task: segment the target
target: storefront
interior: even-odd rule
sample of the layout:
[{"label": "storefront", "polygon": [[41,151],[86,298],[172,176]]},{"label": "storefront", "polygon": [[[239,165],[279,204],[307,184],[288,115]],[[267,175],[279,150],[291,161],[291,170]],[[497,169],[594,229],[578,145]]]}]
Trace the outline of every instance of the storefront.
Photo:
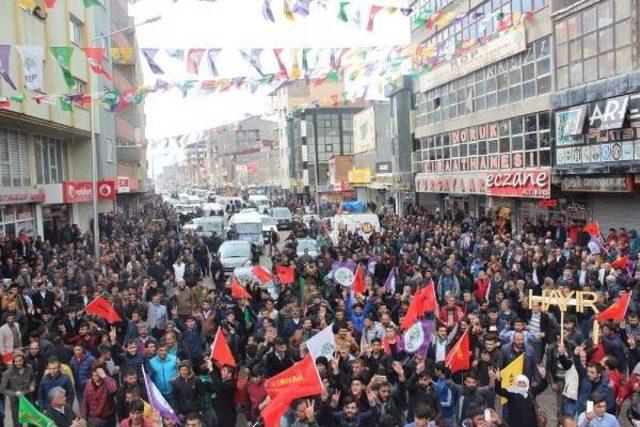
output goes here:
[{"label": "storefront", "polygon": [[555,111],[556,145],[556,163],[553,170],[560,176],[562,192],[584,204],[587,217],[599,221],[601,229],[612,227],[637,228],[640,215],[640,199],[632,194],[637,185],[636,174],[640,173],[640,93],[632,93],[578,105]]},{"label": "storefront", "polygon": [[17,237],[22,231],[32,238],[36,236],[35,204],[43,201],[45,196],[44,191],[39,188],[19,188],[13,189],[8,188],[0,190],[0,234],[10,237]]},{"label": "storefront", "polygon": [[372,184],[373,168],[362,168],[360,169],[353,169],[348,171],[348,180],[349,186],[355,189],[356,199],[365,202],[369,202],[368,195],[368,185]]}]

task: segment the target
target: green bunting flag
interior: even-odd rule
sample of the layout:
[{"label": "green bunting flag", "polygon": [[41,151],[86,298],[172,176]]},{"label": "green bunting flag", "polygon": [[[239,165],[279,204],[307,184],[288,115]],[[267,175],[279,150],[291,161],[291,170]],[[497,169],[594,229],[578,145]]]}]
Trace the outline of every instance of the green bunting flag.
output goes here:
[{"label": "green bunting flag", "polygon": [[15,103],[22,103],[24,102],[26,97],[25,97],[24,93],[19,93],[15,95],[10,97],[10,100]]},{"label": "green bunting flag", "polygon": [[27,398],[23,396],[19,396],[19,401],[18,418],[21,423],[32,425],[38,427],[56,427],[55,423],[51,419],[47,417],[36,408]]},{"label": "green bunting flag", "polygon": [[75,87],[75,79],[74,79],[70,69],[71,59],[74,50],[73,47],[63,46],[58,46],[52,47],[50,49],[53,56],[62,70],[65,82],[69,88]]},{"label": "green bunting flag", "polygon": [[102,0],[83,0],[84,2],[84,6],[87,7],[97,6],[101,6],[103,5]]},{"label": "green bunting flag", "polygon": [[62,111],[72,112],[72,105],[70,101],[65,97],[61,97],[60,100],[60,106]]},{"label": "green bunting flag", "polygon": [[339,12],[337,18],[342,21],[344,22],[348,22],[348,18],[346,12],[345,7],[351,3],[347,2],[343,1],[344,2],[340,2],[339,8]]}]

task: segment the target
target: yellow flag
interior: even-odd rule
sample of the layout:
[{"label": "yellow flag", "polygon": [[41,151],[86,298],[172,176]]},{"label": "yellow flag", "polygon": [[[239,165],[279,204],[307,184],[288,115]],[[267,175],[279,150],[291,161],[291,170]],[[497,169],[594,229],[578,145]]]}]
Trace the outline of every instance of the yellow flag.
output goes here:
[{"label": "yellow flag", "polygon": [[134,56],[133,58],[134,52],[134,48],[110,48],[110,54],[112,62],[119,65],[124,65],[133,64]]},{"label": "yellow flag", "polygon": [[19,0],[19,2],[18,2],[20,6],[21,7],[31,12],[35,9],[36,5],[36,4],[35,0]]},{"label": "yellow flag", "polygon": [[[523,374],[524,368],[524,353],[515,359],[508,365],[500,371],[502,379],[501,384],[503,389],[506,389],[514,385],[515,380],[515,376]],[[507,401],[506,398],[502,397],[500,402],[504,405]]]}]

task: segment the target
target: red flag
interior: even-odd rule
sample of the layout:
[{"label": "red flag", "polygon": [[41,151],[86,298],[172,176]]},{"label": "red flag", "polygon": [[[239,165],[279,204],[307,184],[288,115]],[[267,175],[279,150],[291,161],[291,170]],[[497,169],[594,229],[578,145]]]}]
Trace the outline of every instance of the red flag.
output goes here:
[{"label": "red flag", "polygon": [[620,321],[624,320],[625,315],[630,302],[631,292],[627,292],[627,293],[623,295],[615,302],[606,309],[598,314],[597,313],[596,320],[600,322],[604,322],[609,320]]},{"label": "red flag", "polygon": [[364,294],[365,290],[366,290],[364,278],[364,274],[362,270],[362,268],[360,264],[358,264],[352,284],[353,291],[360,294]]},{"label": "red flag", "polygon": [[452,374],[461,370],[468,370],[470,367],[470,342],[468,333],[469,329],[467,329],[458,341],[445,357],[445,363],[449,368]]},{"label": "red flag", "polygon": [[402,331],[412,326],[415,322],[424,312],[424,300],[421,296],[422,294],[419,288],[417,288],[414,294],[413,298],[411,298],[410,304],[404,317],[403,318],[400,327]]},{"label": "red flag", "polygon": [[611,263],[611,267],[615,269],[622,269],[626,268],[627,265],[629,260],[628,256],[626,256],[619,258]]},{"label": "red flag", "polygon": [[374,21],[375,17],[379,11],[383,9],[383,7],[382,6],[372,5],[370,9],[369,17],[367,27],[367,31],[373,31],[374,25]]},{"label": "red flag", "polygon": [[281,393],[274,398],[266,405],[265,405],[261,411],[261,415],[264,421],[265,427],[280,427],[282,418],[289,406],[294,399],[287,393]]},{"label": "red flag", "polygon": [[44,0],[44,2],[47,8],[51,8],[55,7],[56,0]]},{"label": "red flag", "polygon": [[112,80],[112,76],[105,70],[104,65],[104,60],[106,49],[98,47],[91,47],[89,48],[84,48],[83,50],[86,56],[90,66],[91,70],[96,74],[100,74]]},{"label": "red flag", "polygon": [[267,393],[272,399],[280,394],[290,395],[293,399],[311,395],[320,394],[323,389],[322,383],[312,356],[309,353],[305,358],[278,374],[268,379],[266,385],[266,389]]},{"label": "red flag", "polygon": [[200,64],[204,56],[206,49],[189,49],[187,56],[187,73],[198,75],[199,71]]},{"label": "red flag", "polygon": [[596,222],[593,222],[586,224],[583,229],[586,232],[590,234],[595,237],[599,238],[600,236],[599,224]]},{"label": "red flag", "polygon": [[424,288],[421,294],[423,312],[435,312],[436,314],[439,312],[439,308],[435,292],[435,285],[431,282]]},{"label": "red flag", "polygon": [[211,347],[211,359],[220,367],[227,365],[237,367],[236,362],[232,354],[225,337],[220,327],[217,332]]},{"label": "red flag", "polygon": [[86,306],[85,311],[88,314],[92,314],[102,318],[106,320],[110,323],[122,322],[121,318],[110,303],[104,298],[99,296]]},{"label": "red flag", "polygon": [[281,56],[283,49],[279,48],[277,49],[273,49],[279,68],[280,72],[280,75],[288,79],[289,76],[286,67],[283,62],[281,58]]},{"label": "red flag", "polygon": [[230,283],[231,289],[232,298],[236,300],[245,298],[247,299],[251,299],[252,297],[250,293],[234,278],[232,278]]},{"label": "red flag", "polygon": [[291,284],[295,282],[295,271],[294,267],[290,267],[277,265],[275,267],[277,277],[280,282],[284,284]]},{"label": "red flag", "polygon": [[265,282],[273,281],[274,277],[272,273],[263,267],[259,266],[253,266],[252,270],[253,275],[262,283],[267,283]]}]

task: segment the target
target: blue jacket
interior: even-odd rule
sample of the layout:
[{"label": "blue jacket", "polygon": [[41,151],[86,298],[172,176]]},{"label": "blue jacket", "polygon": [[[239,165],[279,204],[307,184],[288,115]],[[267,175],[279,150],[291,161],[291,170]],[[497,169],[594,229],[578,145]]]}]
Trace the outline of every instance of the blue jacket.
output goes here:
[{"label": "blue jacket", "polygon": [[38,406],[42,409],[49,408],[49,399],[48,395],[51,389],[55,387],[61,387],[65,390],[68,402],[74,402],[75,394],[70,378],[65,374],[59,373],[55,378],[48,374],[43,376],[43,377],[38,388],[38,395],[37,400]]},{"label": "blue jacket", "polygon": [[352,322],[354,328],[359,332],[363,331],[364,325],[364,320],[369,314],[372,308],[371,299],[367,299],[366,303],[361,313],[362,314],[356,314],[353,309],[349,293],[346,298],[344,303],[345,307],[345,312],[347,316],[348,320]]},{"label": "blue jacket", "polygon": [[576,414],[580,414],[586,411],[586,402],[591,399],[591,395],[596,392],[604,396],[607,406],[607,412],[613,413],[615,406],[613,392],[605,375],[603,374],[600,381],[595,383],[589,380],[587,376],[586,369],[582,363],[579,356],[574,356],[574,364],[578,372],[580,378],[580,382],[578,392],[578,397],[576,407]]},{"label": "blue jacket", "polygon": [[132,356],[126,352],[122,356],[120,364],[120,370],[124,373],[131,369],[135,370],[137,374],[139,379],[143,378],[142,368],[144,368],[145,372],[153,378],[153,372],[150,367],[145,355],[142,351],[138,351],[135,356]]},{"label": "blue jacket", "polygon": [[84,388],[87,382],[91,378],[92,372],[92,366],[95,359],[92,355],[87,352],[85,352],[81,360],[79,362],[74,355],[70,360],[69,365],[74,377],[76,389],[80,395],[84,393]]},{"label": "blue jacket", "polygon": [[173,392],[173,388],[171,381],[178,375],[178,371],[177,367],[178,363],[178,358],[174,355],[168,353],[166,357],[163,361],[157,355],[150,360],[151,369],[153,373],[154,382],[163,396],[170,396]]},{"label": "blue jacket", "polygon": [[187,354],[190,356],[191,360],[198,359],[202,357],[204,353],[203,343],[202,342],[200,329],[195,328],[191,331],[185,328],[182,333],[182,338]]}]

